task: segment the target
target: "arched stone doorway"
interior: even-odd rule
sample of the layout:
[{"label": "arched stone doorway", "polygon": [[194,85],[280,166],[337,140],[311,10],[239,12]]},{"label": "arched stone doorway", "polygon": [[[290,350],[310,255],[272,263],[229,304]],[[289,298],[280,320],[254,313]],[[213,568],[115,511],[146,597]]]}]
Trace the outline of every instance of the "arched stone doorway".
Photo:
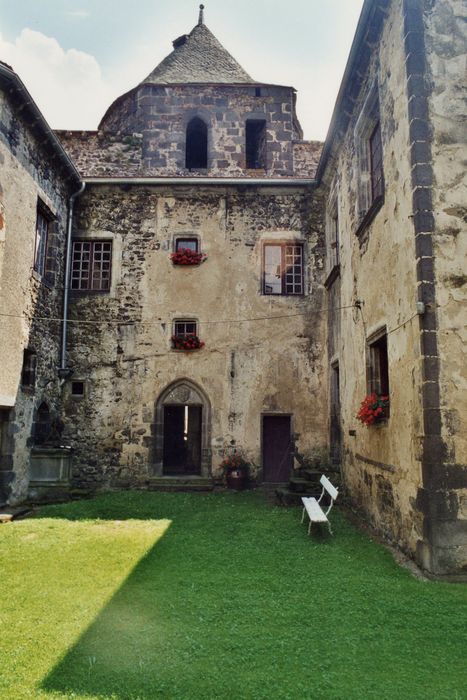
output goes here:
[{"label": "arched stone doorway", "polygon": [[159,397],[156,404],[155,421],[154,474],[158,476],[198,476],[209,477],[211,473],[211,408],[209,400],[204,391],[193,382],[187,379],[180,379],[167,386]]}]

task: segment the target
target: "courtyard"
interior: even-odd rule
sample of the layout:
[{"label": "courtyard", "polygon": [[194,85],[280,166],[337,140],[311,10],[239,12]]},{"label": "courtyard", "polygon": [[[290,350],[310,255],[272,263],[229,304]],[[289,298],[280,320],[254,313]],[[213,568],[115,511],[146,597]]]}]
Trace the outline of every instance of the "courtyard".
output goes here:
[{"label": "courtyard", "polygon": [[183,493],[116,492],[89,500],[40,508],[35,517],[0,526],[0,559],[2,586],[0,613],[0,696],[3,700],[44,699],[104,700],[203,699],[400,699],[462,700],[467,684],[465,669],[467,591],[464,586],[419,579],[396,564],[390,552],[354,527],[336,507],[331,514],[334,536],[318,531],[308,538],[298,508],[280,508],[267,501],[261,492],[192,494]]}]

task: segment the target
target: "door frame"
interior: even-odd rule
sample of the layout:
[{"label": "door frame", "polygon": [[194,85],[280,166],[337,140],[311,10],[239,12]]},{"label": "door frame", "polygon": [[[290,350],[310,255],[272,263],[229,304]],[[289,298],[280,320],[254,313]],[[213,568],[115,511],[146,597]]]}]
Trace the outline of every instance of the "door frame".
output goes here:
[{"label": "door frame", "polygon": [[[260,413],[260,443],[261,465],[261,479],[262,483],[270,483],[265,481],[264,476],[264,461],[263,463],[264,453],[263,449],[264,447],[264,417],[290,417],[290,437],[292,443],[292,438],[295,433],[294,426],[294,414],[290,412],[276,411],[265,411]],[[293,466],[293,460],[292,462],[292,468]]]},{"label": "door frame", "polygon": [[188,378],[181,378],[167,385],[157,399],[155,411],[155,418],[153,426],[153,439],[152,466],[151,470],[153,476],[164,476],[163,469],[164,412],[164,406],[168,404],[197,405],[202,407],[201,444],[201,469],[200,476],[205,477],[210,477],[212,456],[211,447],[211,406],[208,396],[200,386]]}]

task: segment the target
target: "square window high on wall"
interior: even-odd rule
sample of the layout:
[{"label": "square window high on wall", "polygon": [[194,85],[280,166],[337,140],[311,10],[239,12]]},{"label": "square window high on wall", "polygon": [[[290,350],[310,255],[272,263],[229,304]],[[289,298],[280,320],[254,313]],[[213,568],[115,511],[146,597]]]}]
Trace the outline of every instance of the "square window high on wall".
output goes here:
[{"label": "square window high on wall", "polygon": [[110,290],[111,282],[112,256],[112,241],[99,241],[83,240],[73,242],[72,256],[71,289],[78,291],[87,291],[106,292]]},{"label": "square window high on wall", "polygon": [[303,244],[299,243],[288,243],[265,243],[263,247],[263,294],[268,295],[281,295],[285,296],[300,295],[304,294],[304,267]]}]

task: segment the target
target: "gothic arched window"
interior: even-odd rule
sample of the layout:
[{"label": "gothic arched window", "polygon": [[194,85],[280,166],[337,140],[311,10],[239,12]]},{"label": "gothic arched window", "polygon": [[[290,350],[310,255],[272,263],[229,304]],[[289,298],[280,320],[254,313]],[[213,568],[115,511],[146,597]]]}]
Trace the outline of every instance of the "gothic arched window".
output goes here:
[{"label": "gothic arched window", "polygon": [[202,119],[195,117],[188,123],[186,133],[186,169],[192,169],[207,168],[208,154],[207,155],[208,145],[208,129],[206,124]]}]

